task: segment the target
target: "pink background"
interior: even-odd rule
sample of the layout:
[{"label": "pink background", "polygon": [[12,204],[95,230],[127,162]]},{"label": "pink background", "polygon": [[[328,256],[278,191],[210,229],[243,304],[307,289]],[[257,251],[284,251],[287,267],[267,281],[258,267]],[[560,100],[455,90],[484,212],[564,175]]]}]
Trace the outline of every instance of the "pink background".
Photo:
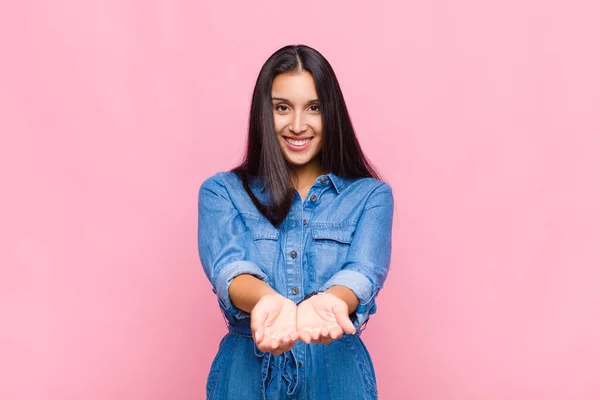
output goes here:
[{"label": "pink background", "polygon": [[600,30],[598,1],[389,1],[372,5],[356,1],[257,2],[175,1],[28,1],[3,2],[0,8],[0,204],[0,400],[61,400],[202,399],[209,366],[225,327],[198,258],[196,245],[197,191],[204,178],[239,162],[244,147],[251,91],[260,66],[273,51],[288,43],[305,43],[318,49],[330,60],[338,76],[363,148],[395,189],[396,203],[392,268],[376,314],[363,335],[374,360],[382,399],[463,400],[600,399]]}]

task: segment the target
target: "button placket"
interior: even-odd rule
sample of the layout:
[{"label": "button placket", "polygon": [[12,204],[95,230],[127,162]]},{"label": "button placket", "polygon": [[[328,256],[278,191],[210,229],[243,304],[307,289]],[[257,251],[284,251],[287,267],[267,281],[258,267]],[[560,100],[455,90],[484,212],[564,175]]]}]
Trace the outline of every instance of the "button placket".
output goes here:
[{"label": "button placket", "polygon": [[302,291],[303,280],[301,267],[302,265],[302,246],[304,234],[303,221],[302,202],[299,203],[294,201],[288,217],[293,221],[292,228],[288,230],[284,244],[286,249],[285,258],[285,284],[287,296],[297,303],[297,297]]},{"label": "button placket", "polygon": [[[307,228],[308,222],[312,217],[313,213],[312,208],[317,205],[312,201],[311,202],[301,203],[300,212],[299,216],[302,223],[299,230],[300,236],[300,243],[304,243],[305,237],[309,232]],[[298,360],[299,369],[303,367],[301,360],[304,360],[305,356],[305,351],[306,345],[301,342],[295,348],[296,356]],[[299,282],[303,284],[303,257],[301,257],[297,260],[300,264],[296,271],[299,276]],[[300,292],[298,285],[292,285],[291,292],[290,292],[293,296],[297,296]],[[311,189],[314,195],[314,188]]]}]

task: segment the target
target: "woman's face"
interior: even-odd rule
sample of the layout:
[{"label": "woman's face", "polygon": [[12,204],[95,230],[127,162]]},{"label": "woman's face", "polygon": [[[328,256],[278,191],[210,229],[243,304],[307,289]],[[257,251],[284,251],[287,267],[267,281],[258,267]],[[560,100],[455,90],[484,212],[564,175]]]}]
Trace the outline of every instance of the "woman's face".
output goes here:
[{"label": "woman's face", "polygon": [[298,72],[294,71],[279,74],[274,79],[272,85],[272,101],[274,126],[285,160],[295,166],[302,166],[308,164],[320,152],[322,145],[322,120],[319,103],[313,78],[311,74],[305,71]]}]

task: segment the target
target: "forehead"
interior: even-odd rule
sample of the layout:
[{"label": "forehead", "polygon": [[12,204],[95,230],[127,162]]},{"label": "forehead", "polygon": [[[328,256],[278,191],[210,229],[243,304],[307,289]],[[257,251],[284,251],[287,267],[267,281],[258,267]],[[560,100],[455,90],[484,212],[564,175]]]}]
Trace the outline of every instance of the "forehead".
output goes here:
[{"label": "forehead", "polygon": [[281,97],[293,100],[304,100],[308,98],[313,99],[317,99],[317,94],[314,80],[311,74],[306,71],[299,72],[288,72],[277,75],[273,80],[271,93],[272,97]]}]

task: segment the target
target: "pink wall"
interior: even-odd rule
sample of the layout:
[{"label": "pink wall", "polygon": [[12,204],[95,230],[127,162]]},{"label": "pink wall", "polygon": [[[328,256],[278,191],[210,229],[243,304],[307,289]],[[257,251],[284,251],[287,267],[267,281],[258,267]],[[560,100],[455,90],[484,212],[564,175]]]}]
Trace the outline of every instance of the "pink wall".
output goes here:
[{"label": "pink wall", "polygon": [[212,173],[229,168],[241,159],[251,92],[257,72],[268,55],[287,43],[306,43],[322,51],[336,69],[363,147],[394,188],[397,201],[392,268],[376,314],[363,336],[373,355],[382,399],[464,400],[600,399],[600,125],[600,30],[597,1],[554,2],[529,0],[384,2],[368,8],[364,2],[268,2],[256,8],[253,2],[177,1],[29,1],[4,2],[0,8],[0,183],[0,400],[189,400],[203,398],[208,367],[225,328],[199,262],[196,247],[196,195],[201,181]]}]

